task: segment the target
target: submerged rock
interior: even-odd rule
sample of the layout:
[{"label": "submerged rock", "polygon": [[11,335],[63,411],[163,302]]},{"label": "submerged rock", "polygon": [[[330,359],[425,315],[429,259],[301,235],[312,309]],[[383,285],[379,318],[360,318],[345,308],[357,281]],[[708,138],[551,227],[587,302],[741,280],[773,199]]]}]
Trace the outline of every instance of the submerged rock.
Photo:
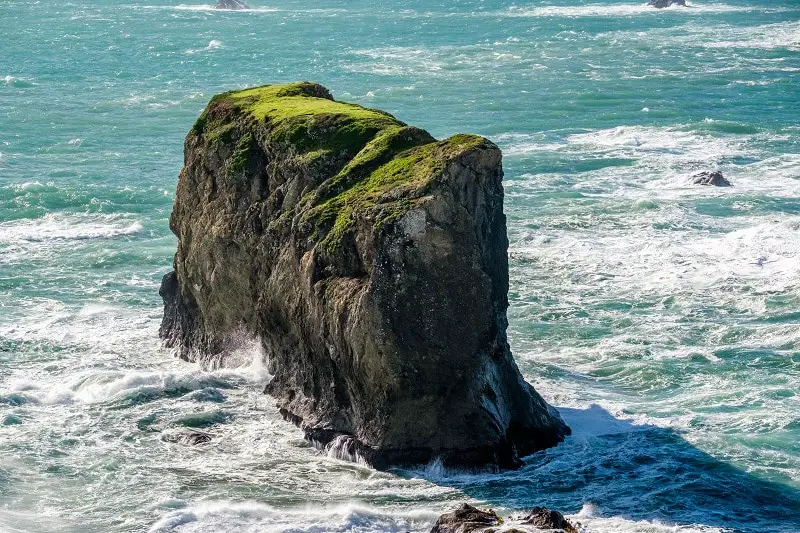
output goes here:
[{"label": "submerged rock", "polygon": [[726,187],[732,186],[729,180],[726,179],[721,172],[717,171],[711,172],[705,171],[692,176],[692,184],[709,186]]},{"label": "submerged rock", "polygon": [[686,7],[686,3],[685,0],[649,0],[647,5],[660,9],[670,7],[673,5],[683,6]]},{"label": "submerged rock", "polygon": [[465,503],[455,511],[441,515],[432,529],[431,533],[497,533],[501,531],[505,533],[521,533],[545,530],[569,533],[578,533],[578,529],[560,513],[543,507],[535,507],[526,517],[519,519],[502,519],[492,510],[484,511]]},{"label": "submerged rock", "polygon": [[181,444],[191,446],[209,443],[212,439],[212,435],[204,432],[195,431],[191,432],[168,432],[162,433],[161,438],[164,442],[168,442]]},{"label": "submerged rock", "polygon": [[214,7],[216,9],[229,9],[234,10],[247,9],[251,9],[248,5],[243,2],[239,0],[219,0]]},{"label": "submerged rock", "polygon": [[214,97],[185,140],[185,159],[170,225],[179,240],[173,271],[165,276],[160,291],[166,307],[159,335],[185,359],[222,362],[243,337],[259,337],[274,377],[265,390],[275,398],[284,417],[301,427],[309,440],[381,469],[396,464],[421,464],[438,457],[446,466],[518,467],[521,457],[561,442],[570,429],[521,376],[506,342],[508,269],[500,151],[492,142],[474,135],[458,135],[440,141],[384,112],[334,101],[327,89],[314,83],[296,83],[231,92]]}]

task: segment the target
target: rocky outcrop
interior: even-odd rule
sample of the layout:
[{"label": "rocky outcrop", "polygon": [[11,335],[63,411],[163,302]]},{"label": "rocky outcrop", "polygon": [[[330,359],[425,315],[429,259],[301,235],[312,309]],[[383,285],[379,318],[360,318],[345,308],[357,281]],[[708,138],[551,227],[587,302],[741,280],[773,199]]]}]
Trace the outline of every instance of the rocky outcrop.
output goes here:
[{"label": "rocky outcrop", "polygon": [[488,140],[473,135],[457,135],[442,141],[383,112],[334,101],[325,87],[307,82],[226,93],[213,98],[185,140],[185,160],[169,225],[179,240],[173,271],[165,276],[160,291],[166,305],[160,336],[185,359],[220,365],[243,338],[259,338],[273,378],[266,391],[276,399],[282,414],[304,430],[306,437],[342,457],[361,460],[380,468],[398,464],[421,464],[440,457],[445,465],[516,467],[525,455],[557,444],[570,432],[558,415],[521,377],[506,340],[508,268],[500,150]]},{"label": "rocky outcrop", "polygon": [[560,530],[569,533],[578,533],[576,527],[559,512],[543,507],[534,507],[520,523],[522,525],[532,526],[538,529],[551,530]]},{"label": "rocky outcrop", "polygon": [[710,172],[708,171],[704,171],[692,176],[691,183],[697,185],[724,187],[731,187],[732,185],[729,180],[726,179],[721,172],[717,171]]},{"label": "rocky outcrop", "polygon": [[578,529],[560,513],[543,507],[536,507],[524,517],[503,519],[492,510],[484,511],[465,503],[453,512],[441,515],[432,529],[430,533],[500,533],[514,533],[537,532],[542,530],[555,531],[566,533],[578,533]]},{"label": "rocky outcrop", "polygon": [[686,3],[685,0],[649,0],[647,5],[660,9],[670,7],[673,5],[683,6],[686,7]]},{"label": "rocky outcrop", "polygon": [[216,9],[241,10],[242,9],[250,9],[248,5],[243,2],[239,0],[219,0],[214,7]]},{"label": "rocky outcrop", "polygon": [[497,526],[502,526],[503,520],[492,510],[484,511],[465,503],[453,512],[443,514],[439,518],[434,526],[431,530],[431,533],[475,533],[480,532],[495,531]]}]

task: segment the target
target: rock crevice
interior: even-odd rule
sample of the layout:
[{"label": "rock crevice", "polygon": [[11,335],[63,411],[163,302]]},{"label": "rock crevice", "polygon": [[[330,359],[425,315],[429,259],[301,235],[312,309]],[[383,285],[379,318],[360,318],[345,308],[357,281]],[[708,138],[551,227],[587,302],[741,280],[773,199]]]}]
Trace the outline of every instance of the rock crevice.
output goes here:
[{"label": "rock crevice", "polygon": [[185,160],[169,225],[179,240],[173,271],[165,276],[160,290],[166,306],[160,336],[185,359],[221,364],[243,333],[260,338],[273,378],[267,389],[286,418],[301,427],[308,438],[325,445],[334,442],[345,453],[383,469],[394,464],[418,464],[440,457],[445,465],[514,467],[524,455],[559,443],[569,431],[558,415],[521,377],[506,342],[508,269],[500,151],[492,142],[474,135],[457,135],[442,141],[383,112],[334,101],[326,88],[308,82],[228,92],[213,98],[185,140]]}]

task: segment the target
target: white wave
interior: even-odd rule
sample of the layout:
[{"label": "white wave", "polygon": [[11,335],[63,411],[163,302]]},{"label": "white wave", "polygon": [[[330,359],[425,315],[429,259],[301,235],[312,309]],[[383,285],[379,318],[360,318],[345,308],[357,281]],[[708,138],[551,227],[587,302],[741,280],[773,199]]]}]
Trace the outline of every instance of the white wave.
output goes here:
[{"label": "white wave", "polygon": [[496,137],[506,156],[514,156],[545,152],[562,152],[566,155],[573,154],[579,159],[603,157],[638,160],[642,166],[648,166],[650,176],[654,165],[663,169],[686,167],[682,171],[690,171],[692,166],[703,170],[725,158],[742,154],[755,155],[764,153],[762,149],[753,147],[753,142],[762,139],[756,135],[716,135],[688,125],[680,125],[668,127],[636,126],[619,126],[614,128],[570,134],[559,140],[552,138],[552,134],[507,134]]},{"label": "white wave", "polygon": [[213,367],[215,372],[223,376],[227,375],[240,376],[252,383],[259,383],[265,385],[272,377],[269,372],[267,358],[260,339],[247,332],[242,332],[231,341],[236,347],[226,356],[222,367]]},{"label": "white wave", "polygon": [[3,188],[9,188],[16,192],[22,192],[26,193],[31,192],[54,191],[56,189],[53,182],[47,182],[45,185],[38,181],[28,181],[30,182],[14,183]]},{"label": "white wave", "polygon": [[193,54],[208,51],[214,50],[222,47],[223,45],[222,41],[216,40],[211,40],[206,47],[199,49],[190,49],[185,52],[188,54]]},{"label": "white wave", "polygon": [[[719,55],[734,48],[797,51],[800,47],[800,22],[794,20],[759,25],[721,24],[702,23],[691,19],[683,24],[651,29],[645,32],[636,30],[617,30],[598,33],[586,37],[607,46],[611,44],[624,50],[637,49],[641,46],[668,54],[676,45],[685,50],[700,48],[718,50]],[[698,68],[700,73],[712,74],[736,71],[753,74],[767,72],[776,74],[782,72],[793,72],[796,67],[786,64],[788,57],[752,57],[727,54],[717,56],[724,66],[716,64]],[[643,69],[631,65],[632,71],[623,73],[623,79],[661,78],[665,77],[682,78],[687,74],[684,68],[670,69],[654,66]],[[755,81],[762,81],[759,76]]]},{"label": "white wave", "polygon": [[688,3],[686,7],[675,5],[665,9],[656,9],[644,3],[634,4],[594,4],[574,6],[510,7],[504,14],[513,17],[626,17],[642,15],[654,15],[668,13],[673,14],[696,15],[711,13],[748,11],[758,11],[760,8],[743,6],[733,6],[725,4],[700,4]]},{"label": "white wave", "polygon": [[170,512],[150,527],[150,533],[162,533],[179,530],[183,532],[201,532],[223,530],[232,531],[274,533],[290,531],[294,533],[381,533],[402,532],[412,530],[417,531],[430,526],[439,513],[425,510],[419,511],[394,512],[358,504],[343,505],[335,507],[314,506],[303,509],[280,509],[258,502],[207,501],[198,503],[186,508]]},{"label": "white wave", "polygon": [[730,531],[724,529],[701,525],[686,525],[672,524],[660,521],[635,521],[619,517],[598,517],[598,511],[595,505],[588,503],[582,507],[580,512],[574,515],[568,515],[569,519],[581,523],[585,531],[592,533],[725,533]]},{"label": "white wave", "polygon": [[[211,371],[201,369],[196,365],[184,364],[174,369],[161,371],[100,371],[90,368],[77,372],[68,380],[61,380],[58,384],[47,386],[29,378],[16,378],[9,383],[8,390],[13,393],[25,392],[30,401],[47,405],[66,405],[74,403],[92,404],[130,400],[135,402],[137,398],[157,399],[166,396],[174,396],[208,388],[219,388],[228,389],[248,383],[260,389],[269,381],[270,377],[266,372],[262,354],[260,349],[246,352],[251,360],[239,366]],[[103,313],[99,306],[90,314]]]},{"label": "white wave", "polygon": [[682,155],[691,152],[719,155],[732,155],[740,152],[746,139],[742,138],[718,137],[689,129],[684,126],[672,127],[628,126],[620,126],[615,128],[571,135],[566,138],[567,145],[572,145],[582,150],[602,151],[613,157],[635,157],[655,152],[660,156],[668,156],[672,154]]},{"label": "white wave", "polygon": [[[760,132],[749,126],[707,118],[702,124],[661,127],[641,126],[621,126],[608,129],[569,134],[557,139],[551,134],[504,134],[496,138],[506,157],[524,156],[542,153],[548,157],[571,158],[581,161],[601,161],[605,159],[628,160],[628,165],[610,166],[583,173],[573,187],[577,189],[588,188],[596,191],[599,187],[606,193],[643,201],[668,198],[749,194],[768,194],[780,197],[792,197],[800,194],[800,182],[795,178],[800,170],[800,156],[791,153],[775,156],[773,145],[787,141],[787,136]],[[721,170],[736,186],[730,189],[688,186],[691,176],[704,170]],[[532,180],[532,187],[538,187],[548,179],[561,180],[561,175],[525,175]],[[754,162],[738,164],[732,162],[741,157]]]},{"label": "white wave", "polygon": [[33,82],[33,78],[8,75],[0,77],[0,81],[4,82],[7,85],[15,86],[20,87],[29,87],[35,85]]},{"label": "white wave", "polygon": [[18,220],[0,223],[0,243],[15,244],[37,242],[67,241],[110,238],[140,234],[144,229],[140,221],[125,220],[113,215],[85,215],[71,216],[54,213],[50,213],[40,218]]},{"label": "white wave", "polygon": [[226,384],[218,377],[210,373],[188,367],[186,372],[148,372],[136,371],[124,373],[118,372],[112,372],[94,373],[78,380],[71,388],[76,399],[84,403],[90,404],[132,398],[138,395],[153,395],[157,396],[179,392],[188,392]]},{"label": "white wave", "polygon": [[357,464],[365,467],[369,467],[368,462],[356,451],[351,451],[353,440],[352,436],[344,435],[339,435],[324,447],[325,454],[330,458]]},{"label": "white wave", "polygon": [[692,25],[687,27],[688,33],[684,38],[688,43],[693,41],[702,46],[710,48],[726,48],[765,49],[788,48],[792,50],[800,50],[800,21],[790,21],[750,27],[730,26],[698,26]]},{"label": "white wave", "polygon": [[[621,239],[617,232],[610,232],[601,228],[570,237],[565,235],[545,248],[537,245],[529,250],[546,263],[541,266],[561,271],[566,263],[574,270],[581,264],[588,278],[592,272],[613,272],[613,278],[592,281],[594,286],[619,291],[614,297],[621,300],[657,290],[664,296],[684,294],[693,299],[707,298],[709,303],[726,304],[732,308],[746,311],[753,300],[740,298],[738,294],[727,294],[722,302],[719,287],[728,285],[736,280],[753,285],[761,291],[783,291],[795,286],[800,278],[800,241],[786,238],[800,230],[800,224],[795,220],[788,218],[781,220],[772,220],[725,233],[698,232],[684,239],[645,226],[636,228],[637,239]],[[527,245],[512,248],[513,252],[525,254]],[[757,264],[760,257],[766,258],[762,265]]]},{"label": "white wave", "polygon": [[39,389],[39,385],[34,381],[27,379],[14,379],[10,381],[8,386],[10,391],[21,392],[35,390]]},{"label": "white wave", "polygon": [[[185,11],[198,11],[217,12],[254,13],[265,12],[267,13],[279,11],[277,8],[262,7],[236,10],[222,10],[216,9],[214,5],[194,5],[180,4],[180,5],[168,8]],[[160,6],[152,6],[155,7],[162,7]]]}]

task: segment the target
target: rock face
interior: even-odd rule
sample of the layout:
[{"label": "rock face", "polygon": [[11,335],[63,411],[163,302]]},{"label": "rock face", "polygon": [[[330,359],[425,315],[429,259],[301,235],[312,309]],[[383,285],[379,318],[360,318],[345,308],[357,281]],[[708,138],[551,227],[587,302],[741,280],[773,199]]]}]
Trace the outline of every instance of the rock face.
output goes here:
[{"label": "rock face", "polygon": [[455,511],[441,515],[432,529],[430,533],[500,533],[516,533],[535,532],[543,530],[556,531],[567,533],[578,533],[578,529],[560,513],[543,507],[536,507],[524,518],[502,520],[493,510],[483,511],[465,503]]},{"label": "rock face", "polygon": [[166,304],[160,336],[185,359],[220,365],[243,338],[260,338],[273,378],[266,391],[276,399],[282,414],[301,428],[308,439],[333,448],[342,457],[365,461],[378,468],[401,464],[421,464],[439,456],[445,465],[516,467],[523,456],[559,443],[570,429],[521,376],[506,342],[508,270],[500,149],[484,138],[459,134],[441,142],[383,112],[334,101],[325,87],[307,82],[228,92],[213,98],[185,140],[185,165],[180,175],[170,226],[179,240],[173,271],[164,277],[160,292]]},{"label": "rock face", "polygon": [[705,171],[692,176],[692,184],[699,185],[723,187],[731,187],[732,185],[729,180],[726,179],[721,172],[717,171],[711,172]]},{"label": "rock face", "polygon": [[238,0],[219,0],[217,4],[213,7],[216,9],[229,9],[233,10],[246,9],[250,9],[248,5]]},{"label": "rock face", "polygon": [[673,5],[677,5],[686,7],[685,0],[649,0],[647,5],[660,9],[669,7]]}]

